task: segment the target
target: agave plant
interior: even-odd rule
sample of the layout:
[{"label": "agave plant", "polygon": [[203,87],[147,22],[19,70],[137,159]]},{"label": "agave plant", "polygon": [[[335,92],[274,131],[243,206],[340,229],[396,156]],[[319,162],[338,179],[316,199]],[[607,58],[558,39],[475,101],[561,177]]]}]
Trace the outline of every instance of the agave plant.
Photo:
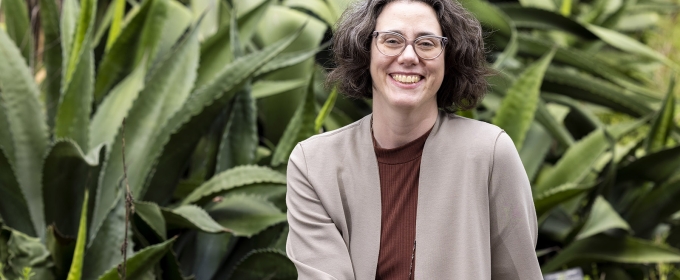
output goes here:
[{"label": "agave plant", "polygon": [[[190,274],[199,279],[296,278],[295,269],[282,251],[285,241],[285,176],[271,167],[282,166],[296,141],[317,132],[313,69],[308,61],[323,47],[305,41],[320,28],[324,33],[326,25],[310,16],[269,1],[243,4],[219,2],[219,6],[201,6],[201,0],[186,5],[175,0],[146,0],[139,3],[114,0],[98,9],[99,0],[63,0],[60,13],[54,0],[39,1],[43,41],[41,57],[36,57],[29,30],[29,13],[21,0],[4,0],[2,4],[7,30],[0,30],[0,156],[0,216],[3,220],[0,235],[0,275],[14,280],[28,271],[38,279],[116,279],[121,273],[130,278],[182,279]],[[260,148],[257,101],[293,89],[299,90],[304,101],[278,145]],[[292,31],[264,40],[255,36],[261,18],[272,9],[286,10],[294,16],[283,18]],[[278,81],[272,77],[298,67],[303,79]],[[317,119],[322,124],[332,105],[328,102]],[[126,265],[120,250],[123,243],[128,244]]]}]

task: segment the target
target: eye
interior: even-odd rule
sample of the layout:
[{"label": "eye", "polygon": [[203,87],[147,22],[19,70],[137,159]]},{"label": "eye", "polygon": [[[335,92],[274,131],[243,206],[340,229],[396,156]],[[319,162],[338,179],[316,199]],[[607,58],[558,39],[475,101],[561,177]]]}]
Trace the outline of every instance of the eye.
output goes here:
[{"label": "eye", "polygon": [[390,34],[382,34],[380,38],[380,42],[385,45],[388,46],[393,47],[397,47],[403,44],[404,40],[398,36]]},{"label": "eye", "polygon": [[423,48],[433,48],[437,46],[436,42],[430,39],[424,39],[417,42],[417,46]]}]

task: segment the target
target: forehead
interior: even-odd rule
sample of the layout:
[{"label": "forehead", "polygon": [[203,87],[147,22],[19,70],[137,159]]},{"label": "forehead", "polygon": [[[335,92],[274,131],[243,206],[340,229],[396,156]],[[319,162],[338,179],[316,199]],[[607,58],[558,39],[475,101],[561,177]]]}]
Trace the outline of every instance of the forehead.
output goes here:
[{"label": "forehead", "polygon": [[395,1],[385,5],[376,20],[376,26],[375,30],[384,31],[393,31],[401,33],[409,37],[430,34],[441,36],[442,34],[441,28],[437,19],[436,13],[432,7],[422,2],[416,1]]}]

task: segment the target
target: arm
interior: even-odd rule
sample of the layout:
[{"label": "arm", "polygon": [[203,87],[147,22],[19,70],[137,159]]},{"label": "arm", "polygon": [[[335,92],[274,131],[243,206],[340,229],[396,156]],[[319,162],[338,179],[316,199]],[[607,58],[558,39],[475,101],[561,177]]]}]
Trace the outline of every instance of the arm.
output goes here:
[{"label": "arm", "polygon": [[492,279],[543,279],[535,252],[535,248],[537,240],[537,221],[530,184],[520,158],[512,141],[506,133],[502,132],[497,137],[492,159],[492,164],[489,182],[489,189],[491,244],[491,259]]},{"label": "arm", "polygon": [[331,279],[343,280],[348,279],[354,279],[354,274],[348,250],[340,233],[322,204],[314,188],[309,181],[306,161],[302,147],[299,143],[291,154],[287,170],[287,190],[286,201],[288,209],[287,215],[290,228],[287,240],[286,249],[287,255],[296,266],[298,273],[298,279],[316,279],[320,280]]}]

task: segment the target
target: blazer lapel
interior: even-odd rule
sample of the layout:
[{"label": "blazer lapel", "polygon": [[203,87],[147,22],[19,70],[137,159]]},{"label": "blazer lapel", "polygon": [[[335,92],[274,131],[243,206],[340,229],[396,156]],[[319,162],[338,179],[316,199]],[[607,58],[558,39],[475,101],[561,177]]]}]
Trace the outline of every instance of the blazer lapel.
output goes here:
[{"label": "blazer lapel", "polygon": [[438,164],[442,156],[437,148],[442,144],[441,141],[446,141],[439,133],[443,122],[446,117],[446,113],[440,112],[424,146],[421,159],[418,190],[418,197],[416,219],[416,235],[415,264],[414,279],[423,279],[423,268],[429,257],[424,249],[431,247],[436,245],[437,240],[430,240],[424,235],[433,230],[437,230],[436,227],[432,227],[431,220],[437,219],[438,215],[445,214],[437,211],[429,203],[439,200],[437,196],[442,193],[439,189],[443,187],[437,182],[438,174]]},{"label": "blazer lapel", "polygon": [[378,165],[372,141],[371,126],[372,113],[362,119],[357,133],[352,141],[355,148],[347,152],[343,166],[347,171],[342,177],[346,183],[344,191],[350,204],[351,214],[351,233],[350,252],[352,256],[356,279],[374,279],[376,273],[380,244],[381,218],[381,196]]}]

